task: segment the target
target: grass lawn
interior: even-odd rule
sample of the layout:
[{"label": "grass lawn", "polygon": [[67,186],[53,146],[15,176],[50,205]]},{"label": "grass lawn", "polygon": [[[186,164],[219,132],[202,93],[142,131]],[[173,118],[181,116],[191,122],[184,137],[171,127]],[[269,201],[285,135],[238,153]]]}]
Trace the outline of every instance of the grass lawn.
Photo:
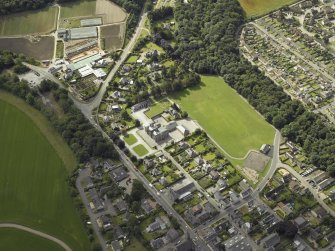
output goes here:
[{"label": "grass lawn", "polygon": [[202,86],[198,87],[172,95],[173,100],[179,104],[182,108],[188,112],[191,118],[195,119],[220,146],[231,155],[235,157],[244,157],[249,150],[254,149],[259,149],[263,143],[273,144],[275,131],[272,126],[265,121],[263,117],[256,112],[252,107],[219,77],[211,76],[202,76]]},{"label": "grass lawn", "polygon": [[136,146],[132,149],[141,157],[147,154],[148,152],[148,150],[141,144],[140,144]]},{"label": "grass lawn", "polygon": [[36,11],[31,11],[23,12],[16,14],[8,15],[0,17],[0,35],[2,36],[23,35],[41,33],[48,33],[56,29],[56,23],[58,12],[58,7],[49,7]]},{"label": "grass lawn", "polygon": [[136,63],[136,61],[137,61],[139,57],[137,55],[133,55],[131,56],[127,59],[126,63]]},{"label": "grass lawn", "polygon": [[167,99],[163,99],[163,100],[157,102],[150,106],[150,109],[145,113],[147,116],[147,117],[151,118],[163,112],[164,110],[168,109],[171,105],[171,104]]},{"label": "grass lawn", "polygon": [[289,5],[295,2],[297,2],[297,0],[238,0],[246,13],[247,17],[249,17],[260,16],[268,13],[274,10],[276,10],[286,5]]},{"label": "grass lawn", "polygon": [[0,250],[15,251],[19,251],[23,250],[28,251],[44,250],[53,251],[64,251],[64,249],[57,244],[53,242],[38,236],[32,234],[27,232],[9,228],[0,228]]},{"label": "grass lawn", "polygon": [[131,238],[130,243],[130,245],[125,247],[125,251],[145,251],[147,250],[138,239],[134,238]]},{"label": "grass lawn", "polygon": [[96,2],[97,1],[93,0],[85,1],[87,0],[83,0],[81,1],[72,2],[61,4],[61,11],[60,18],[68,18],[82,16],[94,16],[96,12]]},{"label": "grass lawn", "polygon": [[165,52],[164,51],[163,48],[151,42],[150,42],[146,44],[144,48],[143,47],[141,51],[144,52],[146,52],[152,50],[156,50],[161,53]]},{"label": "grass lawn", "polygon": [[0,222],[11,222],[28,226],[54,236],[64,241],[74,250],[89,250],[90,245],[88,239],[70,196],[66,179],[69,173],[76,165],[75,159],[69,148],[60,136],[54,132],[47,120],[38,112],[24,103],[23,101],[0,91],[0,136],[1,140],[0,151],[0,169],[1,173],[0,180],[0,200],[6,202],[1,204],[0,211]]},{"label": "grass lawn", "polygon": [[130,134],[129,134],[125,136],[124,135],[124,140],[128,145],[132,145],[136,143],[137,141],[136,137],[134,135]]}]

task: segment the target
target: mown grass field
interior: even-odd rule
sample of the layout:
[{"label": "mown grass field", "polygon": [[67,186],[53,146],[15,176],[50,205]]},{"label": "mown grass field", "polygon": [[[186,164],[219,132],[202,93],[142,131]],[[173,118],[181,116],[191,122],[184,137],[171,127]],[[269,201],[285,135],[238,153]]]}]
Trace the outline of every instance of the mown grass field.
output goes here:
[{"label": "mown grass field", "polygon": [[138,145],[133,148],[134,153],[135,152],[141,157],[147,154],[148,154],[148,150],[141,144]]},{"label": "mown grass field", "polygon": [[128,145],[132,145],[136,143],[137,141],[136,137],[132,134],[128,134],[124,136],[124,140]]},{"label": "mown grass field", "polygon": [[80,1],[70,2],[62,4],[61,5],[61,9],[60,18],[67,18],[85,16],[94,16],[96,12],[96,1],[94,0],[84,0]]},{"label": "mown grass field", "polygon": [[173,95],[172,99],[182,107],[182,109],[188,112],[192,119],[196,120],[217,143],[226,151],[234,157],[244,157],[249,150],[254,149],[259,149],[263,143],[273,144],[275,129],[265,121],[263,117],[256,112],[253,108],[219,77],[211,76],[202,76],[202,85],[193,89],[184,91]]},{"label": "mown grass field", "polygon": [[48,122],[42,115],[19,99],[5,93],[0,92],[0,137],[1,141],[0,150],[0,169],[1,173],[0,180],[0,200],[2,201],[0,209],[0,222],[10,222],[28,226],[54,236],[62,240],[75,250],[89,250],[90,245],[88,239],[70,196],[66,178],[69,173],[76,165],[75,158],[68,147],[59,135],[55,133]]},{"label": "mown grass field", "polygon": [[56,24],[58,12],[58,7],[49,7],[47,8],[36,11],[29,11],[16,14],[8,15],[0,17],[0,36],[8,36],[23,35],[41,33],[49,33],[56,29]]},{"label": "mown grass field", "polygon": [[163,112],[163,111],[168,109],[171,105],[171,104],[167,99],[163,99],[151,105],[149,110],[145,113],[147,117],[152,118]]},{"label": "mown grass field", "polygon": [[30,251],[42,250],[53,251],[64,251],[64,249],[55,243],[41,237],[22,231],[14,229],[8,228],[0,228],[0,250],[13,251],[23,251],[21,250]]},{"label": "mown grass field", "polygon": [[288,5],[292,4],[298,0],[238,0],[246,13],[247,17],[251,17],[260,16],[268,13],[274,10],[276,10],[286,5]]}]

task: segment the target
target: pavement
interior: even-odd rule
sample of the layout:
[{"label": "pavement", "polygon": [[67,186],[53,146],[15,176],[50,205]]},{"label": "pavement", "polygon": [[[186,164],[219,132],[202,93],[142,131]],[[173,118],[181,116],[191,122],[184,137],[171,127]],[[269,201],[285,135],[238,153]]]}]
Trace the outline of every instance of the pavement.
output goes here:
[{"label": "pavement", "polygon": [[65,243],[57,238],[45,233],[39,231],[22,225],[10,223],[1,223],[0,226],[0,228],[14,228],[23,231],[28,232],[34,235],[36,235],[54,242],[60,246],[65,250],[68,251],[72,251],[72,249]]}]

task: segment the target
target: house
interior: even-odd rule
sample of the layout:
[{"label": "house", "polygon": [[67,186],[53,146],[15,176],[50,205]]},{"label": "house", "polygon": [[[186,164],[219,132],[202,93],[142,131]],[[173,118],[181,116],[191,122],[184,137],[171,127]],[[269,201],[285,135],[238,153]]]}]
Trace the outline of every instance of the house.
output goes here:
[{"label": "house", "polygon": [[198,154],[191,148],[187,149],[185,151],[188,156],[192,158],[194,158],[198,156]]},{"label": "house", "polygon": [[210,170],[210,175],[213,180],[218,180],[220,177],[220,173],[217,171],[216,170],[212,170],[211,172]]},{"label": "house", "polygon": [[179,132],[185,137],[188,135],[189,135],[190,131],[182,125],[179,125],[176,127]]},{"label": "house", "polygon": [[299,230],[299,231],[303,229],[304,229],[309,226],[309,222],[304,218],[301,216],[297,216],[299,217],[295,218],[293,222],[295,225]]},{"label": "house", "polygon": [[105,209],[104,208],[102,201],[101,201],[95,188],[93,188],[88,191],[90,196],[91,200],[89,204],[92,211],[97,212],[99,212]]},{"label": "house", "polygon": [[335,202],[335,191],[333,191],[328,195],[329,201],[333,202],[334,200]]},{"label": "house", "polygon": [[317,207],[311,210],[311,213],[313,216],[322,220],[328,215],[326,211],[323,207],[319,206],[317,206]]},{"label": "house", "polygon": [[249,197],[252,193],[252,189],[251,188],[247,188],[249,189],[244,190],[240,193],[240,197],[243,199],[245,199]]},{"label": "house", "polygon": [[123,212],[127,211],[128,207],[126,202],[122,199],[119,199],[116,203],[115,205],[119,211],[119,212],[123,213]]},{"label": "house", "polygon": [[286,144],[290,149],[293,153],[294,152],[298,151],[298,148],[295,146],[294,145],[291,141],[288,141]]},{"label": "house", "polygon": [[317,228],[311,228],[309,232],[310,237],[311,239],[316,241],[320,239],[321,237],[321,228],[319,227],[315,227]]},{"label": "house", "polygon": [[166,223],[160,218],[162,217],[156,217],[155,221],[149,225],[146,229],[146,230],[149,234],[149,232],[154,232],[158,230],[165,229],[166,227]]},{"label": "house", "polygon": [[141,204],[141,208],[146,212],[144,213],[149,214],[154,211],[156,207],[156,203],[149,199],[144,199],[145,200],[142,200]]},{"label": "house", "polygon": [[314,176],[313,180],[316,185],[320,183],[322,181],[329,177],[327,173],[325,172],[323,172],[321,173],[315,177]]},{"label": "house", "polygon": [[237,194],[235,192],[231,191],[229,191],[230,197],[230,201],[234,204],[236,204],[240,202],[240,199],[239,199]]},{"label": "house", "polygon": [[273,248],[280,243],[280,238],[278,234],[277,233],[273,233],[269,235],[264,238],[260,241],[262,247],[265,248],[269,249]]},{"label": "house", "polygon": [[116,240],[111,242],[111,246],[113,251],[122,251],[122,249],[119,243],[120,242]]},{"label": "house", "polygon": [[129,174],[127,172],[124,168],[125,167],[119,167],[121,168],[117,168],[111,171],[110,172],[110,176],[114,181],[119,182],[127,178],[128,178]]},{"label": "house", "polygon": [[201,213],[203,209],[201,205],[202,204],[198,204],[192,207],[192,211],[193,215],[196,215]]},{"label": "house", "polygon": [[106,231],[110,230],[112,227],[112,222],[110,218],[106,215],[103,215],[97,218],[97,223],[100,229],[102,229]]},{"label": "house", "polygon": [[173,228],[171,228],[166,234],[166,238],[168,242],[172,242],[179,238],[179,232]]},{"label": "house", "polygon": [[291,191],[296,192],[298,191],[300,187],[300,183],[298,181],[294,180],[290,180],[288,186]]},{"label": "house", "polygon": [[219,191],[220,191],[224,190],[227,186],[227,182],[223,179],[221,178],[217,181],[216,186]]},{"label": "house", "polygon": [[159,125],[161,124],[155,123],[151,123],[150,125],[146,126],[145,125],[145,130],[148,135],[154,140],[157,142],[159,142],[165,139],[169,136],[169,131],[166,127]]},{"label": "house", "polygon": [[170,193],[170,197],[173,201],[177,201],[186,200],[192,196],[192,192],[196,190],[196,188],[193,182],[189,182],[191,183],[175,185],[174,187],[170,187],[169,191]]},{"label": "house", "polygon": [[144,159],[144,163],[143,161],[145,167],[148,169],[153,168],[156,164],[154,160],[155,159],[146,159],[148,158]]},{"label": "house", "polygon": [[158,168],[152,168],[154,169],[150,170],[150,174],[155,177],[158,176],[160,176],[162,173],[162,171],[157,169]]},{"label": "house", "polygon": [[203,240],[204,239],[206,241],[210,241],[217,237],[217,234],[213,227],[209,227],[199,230],[199,233]]},{"label": "house", "polygon": [[268,144],[263,144],[260,149],[260,152],[266,155],[267,154],[270,152],[271,148],[272,147]]},{"label": "house", "polygon": [[284,202],[280,202],[276,205],[284,212],[285,216],[286,216],[290,215],[292,212],[292,211],[287,204],[282,203]]},{"label": "house", "polygon": [[134,105],[132,107],[131,106],[132,112],[136,112],[142,109],[147,108],[150,106],[150,102],[151,101],[147,100]]},{"label": "house", "polygon": [[150,242],[151,247],[155,250],[157,250],[163,246],[164,246],[164,243],[163,238],[160,237],[160,238],[155,239]]},{"label": "house", "polygon": [[327,235],[324,239],[326,239],[329,243],[333,243],[331,242],[335,241],[335,231],[333,231]]},{"label": "house", "polygon": [[240,250],[247,251],[251,251],[252,249],[250,245],[245,237],[239,234],[238,234],[224,242],[225,250],[228,251],[242,251]]}]

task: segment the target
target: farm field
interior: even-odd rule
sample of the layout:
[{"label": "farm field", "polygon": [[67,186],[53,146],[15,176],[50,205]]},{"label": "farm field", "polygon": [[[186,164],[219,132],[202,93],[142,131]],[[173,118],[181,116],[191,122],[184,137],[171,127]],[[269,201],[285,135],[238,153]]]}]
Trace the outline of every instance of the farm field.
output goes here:
[{"label": "farm field", "polygon": [[[70,196],[66,178],[68,174],[76,165],[75,158],[68,147],[59,135],[55,133],[45,118],[41,114],[18,99],[10,95],[0,92],[0,136],[2,144],[0,146],[0,168],[1,172],[0,181],[0,200],[5,201],[0,208],[0,222],[10,222],[25,225],[59,238],[74,250],[89,250],[90,245],[88,239]],[[38,126],[32,121],[38,121]]]},{"label": "farm field", "polygon": [[298,0],[238,0],[246,13],[247,17],[251,17],[260,16],[268,13],[272,11],[280,8],[286,5],[288,5],[292,4]]},{"label": "farm field", "polygon": [[51,241],[35,235],[22,231],[14,229],[8,228],[0,228],[0,250],[15,251],[23,251],[21,250],[30,251],[42,250],[55,251],[64,251],[64,249]]},{"label": "farm field", "polygon": [[96,12],[96,1],[94,0],[81,0],[83,1],[78,1],[65,3],[61,4],[61,9],[60,18],[67,18],[76,17],[83,16],[81,17],[88,16],[94,16]]},{"label": "farm field", "polygon": [[114,24],[116,25],[112,25],[104,26],[100,28],[101,32],[101,37],[103,41],[104,47],[105,50],[110,51],[114,51],[118,49],[122,48],[124,39],[125,29],[125,24]]},{"label": "farm field", "polygon": [[96,15],[102,15],[103,17],[103,23],[105,24],[109,24],[118,23],[126,21],[127,15],[126,11],[116,4],[111,1],[107,0],[97,0],[96,3]]},{"label": "farm field", "polygon": [[273,144],[275,131],[273,127],[265,121],[263,117],[256,112],[253,108],[219,77],[211,76],[202,76],[202,86],[198,87],[178,93],[172,96],[172,99],[182,107],[182,109],[188,112],[192,119],[195,119],[218,144],[227,152],[234,157],[240,158],[245,156],[250,149],[259,149],[263,143]]},{"label": "farm field", "polygon": [[25,38],[0,38],[0,50],[7,50],[18,53],[21,53],[34,58],[38,60],[45,60],[50,59],[53,57],[54,49],[54,44],[55,42],[53,37],[43,37],[37,42],[32,42]]},{"label": "farm field", "polygon": [[56,29],[56,24],[58,12],[58,7],[49,7],[47,8],[36,11],[29,11],[0,17],[0,36],[13,36],[33,34],[40,33],[49,33]]}]

